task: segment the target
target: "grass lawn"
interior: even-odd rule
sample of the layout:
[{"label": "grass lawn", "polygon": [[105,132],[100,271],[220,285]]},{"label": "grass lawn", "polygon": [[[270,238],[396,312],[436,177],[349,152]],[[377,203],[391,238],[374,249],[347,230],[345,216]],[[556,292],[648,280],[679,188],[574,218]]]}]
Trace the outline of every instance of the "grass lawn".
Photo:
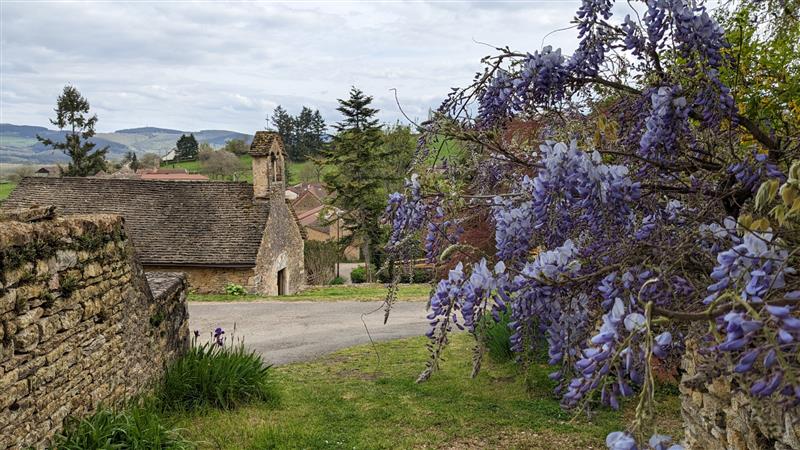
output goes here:
[{"label": "grass lawn", "polygon": [[[415,380],[427,360],[426,338],[416,338],[378,343],[375,349],[369,345],[350,348],[309,363],[294,364],[272,369],[282,398],[277,405],[258,404],[227,412],[213,411],[172,416],[165,419],[176,423],[186,437],[209,449],[395,449],[478,449],[491,448],[514,449],[605,449],[604,439],[608,432],[623,428],[632,419],[635,403],[625,402],[621,413],[602,408],[590,420],[562,410],[551,394],[553,385],[546,375],[551,369],[544,365],[532,367],[527,378],[511,363],[499,364],[486,360],[478,377],[470,380],[472,337],[463,333],[453,337],[441,370],[425,383],[416,385]],[[676,395],[662,392],[657,395],[664,406],[658,413],[659,432],[680,434],[679,400]]]},{"label": "grass lawn", "polygon": [[[363,284],[361,285],[343,285],[312,287],[294,295],[265,297],[257,295],[236,296],[224,294],[197,294],[189,293],[188,301],[234,301],[238,302],[247,301],[338,301],[342,300],[359,301],[383,301],[387,294],[387,288],[381,284]],[[430,292],[430,284],[403,284],[399,286],[398,299],[404,301],[427,300]]]},{"label": "grass lawn", "polygon": [[3,182],[5,183],[0,183],[0,202],[1,202],[7,198],[16,186],[16,183],[10,182]]}]

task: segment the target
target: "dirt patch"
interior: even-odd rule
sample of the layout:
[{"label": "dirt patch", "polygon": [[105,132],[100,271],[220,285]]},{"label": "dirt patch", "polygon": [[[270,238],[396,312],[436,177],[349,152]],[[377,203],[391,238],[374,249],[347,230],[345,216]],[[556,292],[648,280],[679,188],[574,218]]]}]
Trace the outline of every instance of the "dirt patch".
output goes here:
[{"label": "dirt patch", "polygon": [[512,376],[506,376],[498,377],[490,376],[490,379],[492,383],[512,383],[516,380],[516,376],[510,375]]},{"label": "dirt patch", "polygon": [[491,448],[496,449],[526,449],[535,450],[570,449],[576,448],[585,449],[602,449],[606,447],[599,445],[594,445],[583,440],[548,431],[519,431],[508,430],[489,436],[479,436],[458,438],[442,445],[433,447],[429,446],[416,447],[420,449],[455,450],[479,450]]}]

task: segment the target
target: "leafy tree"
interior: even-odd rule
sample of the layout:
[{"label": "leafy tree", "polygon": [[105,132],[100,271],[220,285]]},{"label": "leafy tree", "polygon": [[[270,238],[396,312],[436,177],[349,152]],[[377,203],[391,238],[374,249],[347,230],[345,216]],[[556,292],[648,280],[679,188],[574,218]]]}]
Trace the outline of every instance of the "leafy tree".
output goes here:
[{"label": "leafy tree", "polygon": [[381,128],[375,116],[379,110],[370,107],[372,98],[353,86],[348,99],[338,99],[340,105],[337,109],[344,116],[343,120],[335,125],[337,132],[330,147],[323,151],[322,163],[330,170],[323,175],[323,180],[330,192],[336,193],[328,198],[331,205],[345,211],[342,217],[344,227],[351,231],[350,239],[360,242],[363,247],[368,281],[372,281],[372,262],[373,250],[380,242],[381,235],[378,220],[385,206],[383,180],[386,175],[382,168],[388,153],[381,144],[382,137]]},{"label": "leafy tree", "polygon": [[141,156],[140,161],[141,167],[150,169],[151,168],[158,168],[161,163],[161,158],[158,154],[149,152]]},{"label": "leafy tree", "polygon": [[95,150],[95,143],[89,141],[95,134],[95,126],[98,119],[96,115],[88,116],[90,107],[89,103],[74,86],[66,85],[57,100],[56,118],[49,121],[61,130],[69,128],[65,142],[58,142],[36,135],[37,139],[43,144],[66,154],[71,160],[63,174],[67,176],[91,176],[105,168],[105,156],[108,151],[108,147]]},{"label": "leafy tree", "polygon": [[198,159],[200,162],[207,161],[216,151],[207,143],[203,143],[199,146],[198,155]]},{"label": "leafy tree", "polygon": [[239,156],[245,155],[249,152],[249,148],[244,140],[240,139],[232,139],[227,141],[223,149],[224,150]]},{"label": "leafy tree", "polygon": [[189,136],[183,135],[179,138],[176,144],[177,149],[176,156],[179,161],[184,161],[195,160],[198,156],[199,146],[197,140],[191,133]]},{"label": "leafy tree", "polygon": [[316,169],[316,164],[311,163],[307,163],[302,165],[299,171],[298,176],[301,182],[307,183],[320,182],[320,175]]},{"label": "leafy tree", "polygon": [[403,188],[402,184],[403,176],[410,170],[415,151],[417,142],[417,136],[413,134],[410,127],[398,124],[383,129],[382,142],[383,149],[387,156],[383,163],[385,170],[384,187],[389,192]]},{"label": "leafy tree", "polygon": [[8,180],[14,182],[18,182],[22,180],[22,178],[33,176],[35,173],[34,167],[30,166],[16,166],[7,176]]},{"label": "leafy tree", "polygon": [[234,154],[224,150],[218,150],[211,153],[207,159],[201,162],[202,173],[221,178],[232,177],[235,181],[242,170],[242,165],[240,159]]},{"label": "leafy tree", "polygon": [[[473,374],[479,371],[485,340],[484,318],[510,312],[513,350],[524,356],[545,342],[562,406],[580,411],[601,403],[618,409],[621,397],[639,395],[636,413],[627,430],[611,433],[606,440],[611,449],[668,448],[667,439],[654,433],[655,368],[677,371],[676,362],[695,344],[702,359],[694,382],[726,377],[736,395],[752,397],[752,408],[760,402],[781,428],[800,402],[800,276],[800,125],[796,112],[799,77],[797,1],[735,2],[723,5],[721,27],[699,1],[647,1],[641,18],[615,17],[623,2],[583,1],[573,20],[580,39],[572,56],[550,47],[529,53],[499,47],[468,87],[454,89],[424,127],[417,156],[419,173],[410,177],[403,192],[392,194],[387,219],[393,226],[387,250],[397,262],[410,262],[423,239],[429,261],[452,269],[431,296],[430,360],[418,379],[423,383],[440,368],[442,351],[454,324],[476,337]],[[464,227],[475,216],[489,217],[479,225],[492,231],[494,248],[487,251],[464,242]],[[446,142],[455,142],[465,156],[444,166],[427,167]]]}]

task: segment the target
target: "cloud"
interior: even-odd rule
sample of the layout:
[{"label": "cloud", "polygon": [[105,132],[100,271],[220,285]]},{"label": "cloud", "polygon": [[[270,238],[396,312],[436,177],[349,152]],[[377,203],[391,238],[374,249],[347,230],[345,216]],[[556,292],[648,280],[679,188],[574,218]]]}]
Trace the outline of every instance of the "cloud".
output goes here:
[{"label": "cloud", "polygon": [[[216,128],[250,132],[264,128],[265,118],[278,103],[294,114],[304,105],[319,109],[329,123],[337,122],[336,99],[345,97],[353,84],[374,97],[383,121],[404,120],[394,98],[394,88],[405,112],[414,119],[424,118],[430,108],[435,108],[452,87],[466,84],[480,68],[480,58],[493,52],[484,43],[526,51],[540,48],[544,37],[551,31],[568,26],[578,2],[535,1],[523,2],[323,2],[269,3],[168,2],[82,3],[43,2],[3,3],[0,70],[2,78],[3,121],[47,126],[56,98],[65,83],[73,84],[86,96],[100,119],[98,129],[104,131],[147,125],[191,130]],[[574,29],[548,35],[545,43],[571,51],[575,45]]]}]

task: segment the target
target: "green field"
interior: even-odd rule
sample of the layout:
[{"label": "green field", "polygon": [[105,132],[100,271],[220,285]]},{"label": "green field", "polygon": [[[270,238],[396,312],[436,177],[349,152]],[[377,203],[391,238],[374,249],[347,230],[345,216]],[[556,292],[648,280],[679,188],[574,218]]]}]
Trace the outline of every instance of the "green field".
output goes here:
[{"label": "green field", "polygon": [[[623,402],[622,413],[601,408],[588,419],[585,413],[564,411],[552,394],[553,384],[546,376],[553,368],[535,363],[526,374],[513,363],[498,363],[486,358],[477,378],[470,378],[474,340],[464,332],[453,336],[440,370],[427,382],[418,384],[414,381],[427,362],[426,338],[404,339],[350,348],[309,363],[293,364],[273,369],[281,398],[278,405],[257,404],[226,412],[216,410],[172,416],[165,419],[176,424],[184,436],[199,443],[199,448],[218,449],[395,449],[468,449],[501,448],[508,449],[603,448],[606,433],[625,428],[633,417],[634,401]],[[679,399],[672,390],[656,394],[661,405],[657,411],[658,431],[667,434],[681,434]]]},{"label": "green field", "polygon": [[[249,295],[237,296],[222,294],[197,294],[189,293],[188,300],[201,302],[216,301],[226,302],[233,301],[239,302],[256,301],[340,301],[344,300],[355,301],[381,301],[385,299],[387,294],[387,288],[380,284],[371,284],[367,285],[344,285],[312,287],[294,295],[265,297],[256,295]],[[401,284],[398,291],[398,301],[419,301],[428,299],[430,292],[430,284]]]},{"label": "green field", "polygon": [[[301,174],[304,168],[312,169],[314,163],[312,161],[294,162],[288,162],[288,169],[289,175],[287,185],[293,185],[305,180],[301,180]],[[172,164],[166,164],[161,167],[168,168],[183,168],[192,173],[203,173],[201,166],[199,161],[186,161]],[[243,170],[241,180],[252,184],[252,169],[251,171],[252,157],[249,155],[244,155],[239,157]]]},{"label": "green field", "polygon": [[1,202],[7,198],[16,186],[16,183],[12,182],[3,182],[5,183],[0,183],[0,202]]}]

